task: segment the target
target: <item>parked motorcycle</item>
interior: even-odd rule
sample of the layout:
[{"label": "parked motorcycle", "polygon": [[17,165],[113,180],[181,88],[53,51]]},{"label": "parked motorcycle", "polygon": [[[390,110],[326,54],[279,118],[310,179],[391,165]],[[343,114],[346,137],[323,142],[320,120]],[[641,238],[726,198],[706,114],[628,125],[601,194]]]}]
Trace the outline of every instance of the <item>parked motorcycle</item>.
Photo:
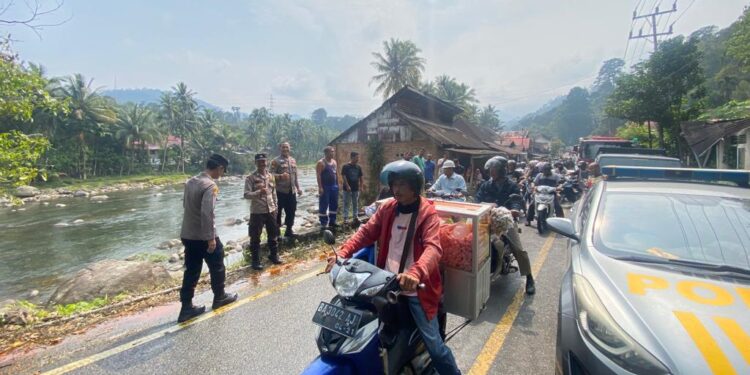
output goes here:
[{"label": "parked motorcycle", "polygon": [[534,196],[534,201],[537,220],[537,228],[540,235],[544,233],[547,229],[546,219],[554,212],[554,200],[556,195],[557,189],[556,187],[548,186],[537,186]]},{"label": "parked motorcycle", "polygon": [[[336,261],[329,275],[330,281],[338,294],[329,302],[321,302],[313,317],[313,323],[319,326],[316,341],[320,354],[303,372],[303,374],[427,374],[435,373],[430,357],[425,348],[419,331],[414,322],[408,307],[400,297],[401,290],[395,274],[358,259],[341,260],[336,255]],[[324,231],[324,239],[331,247],[335,242],[335,236],[329,231]],[[425,285],[419,284],[420,290]]]}]

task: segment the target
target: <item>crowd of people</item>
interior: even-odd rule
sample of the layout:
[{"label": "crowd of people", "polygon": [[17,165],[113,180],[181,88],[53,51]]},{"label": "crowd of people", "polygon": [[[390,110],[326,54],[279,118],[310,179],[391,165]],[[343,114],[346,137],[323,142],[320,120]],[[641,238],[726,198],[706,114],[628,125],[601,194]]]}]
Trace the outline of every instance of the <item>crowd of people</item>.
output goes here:
[{"label": "crowd of people", "polygon": [[[437,311],[442,294],[442,282],[438,267],[442,252],[438,234],[440,222],[432,201],[422,198],[423,191],[454,199],[466,199],[469,193],[463,174],[466,170],[457,159],[451,159],[448,153],[436,161],[421,148],[415,156],[410,152],[398,156],[402,159],[387,164],[380,173],[380,183],[394,200],[376,210],[369,221],[341,246],[340,256],[347,257],[359,249],[378,243],[379,250],[376,265],[396,274],[412,314],[439,373],[459,373],[453,355],[442,339],[439,330]],[[227,170],[229,163],[222,155],[214,154],[207,160],[205,171],[187,180],[183,198],[184,213],[181,234],[182,241],[185,246],[185,268],[180,298],[183,304],[177,321],[184,322],[205,312],[205,307],[193,305],[192,300],[204,260],[208,266],[214,298],[213,309],[235,302],[239,296],[224,291],[225,274],[223,246],[216,231],[214,210],[219,190],[216,182]],[[262,271],[260,252],[261,232],[266,229],[269,252],[268,261],[281,265],[278,248],[282,224],[285,228],[284,237],[292,237],[297,200],[304,190],[299,186],[297,163],[291,155],[291,145],[285,141],[279,145],[279,155],[268,162],[267,153],[254,154],[256,170],[245,178],[244,198],[250,200],[250,218],[248,230],[250,238],[251,268]],[[476,193],[474,201],[506,205],[511,196],[541,185],[558,186],[563,176],[573,173],[577,175],[583,189],[602,178],[597,165],[581,163],[568,169],[563,162],[517,162],[498,156],[490,159],[483,169],[475,169]],[[325,156],[316,163],[320,229],[336,230],[339,193],[339,172],[343,194],[343,221],[358,225],[359,193],[366,188],[358,152],[351,152],[349,161],[339,169],[334,148],[329,146],[323,150]],[[514,227],[505,237],[518,263],[520,274],[526,277],[526,292],[532,295],[536,290],[528,256]],[[527,226],[534,216],[533,203],[527,211]],[[563,215],[561,206],[556,202],[559,217]],[[334,263],[331,257],[327,269]]]}]

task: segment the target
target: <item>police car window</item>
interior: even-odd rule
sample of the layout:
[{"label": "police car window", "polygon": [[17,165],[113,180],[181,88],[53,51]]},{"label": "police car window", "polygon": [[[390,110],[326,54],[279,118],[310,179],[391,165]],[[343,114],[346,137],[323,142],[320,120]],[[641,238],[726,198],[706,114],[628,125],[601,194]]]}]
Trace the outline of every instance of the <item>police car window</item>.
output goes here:
[{"label": "police car window", "polygon": [[619,193],[607,192],[603,198],[596,225],[595,246],[603,251],[621,254],[649,255],[659,257],[681,259],[711,264],[723,264],[750,269],[750,200],[711,196],[655,194],[651,193]]},{"label": "police car window", "polygon": [[588,193],[584,202],[580,209],[581,209],[580,214],[576,223],[576,228],[579,232],[583,228],[587,221],[589,216],[591,215],[590,211],[595,197],[598,193],[599,187],[602,184],[596,184]]}]

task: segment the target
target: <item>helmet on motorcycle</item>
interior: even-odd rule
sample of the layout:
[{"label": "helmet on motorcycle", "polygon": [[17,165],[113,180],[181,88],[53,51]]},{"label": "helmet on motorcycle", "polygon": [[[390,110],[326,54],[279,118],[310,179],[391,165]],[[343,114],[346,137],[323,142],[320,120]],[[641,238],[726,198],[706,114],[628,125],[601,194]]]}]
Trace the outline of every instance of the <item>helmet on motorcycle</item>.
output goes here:
[{"label": "helmet on motorcycle", "polygon": [[552,165],[549,163],[542,163],[540,167],[540,170],[546,175],[548,175],[552,170]]},{"label": "helmet on motorcycle", "polygon": [[519,168],[524,169],[525,169],[527,165],[526,162],[520,162],[518,165]]},{"label": "helmet on motorcycle", "polygon": [[559,161],[559,160],[555,162],[554,165],[555,168],[559,168],[563,167],[563,165],[562,161]]},{"label": "helmet on motorcycle", "polygon": [[380,176],[380,180],[381,184],[386,185],[390,187],[394,181],[401,179],[407,182],[414,191],[418,194],[421,192],[424,185],[424,178],[421,169],[414,163],[403,160],[398,160],[385,165],[381,171]]},{"label": "helmet on motorcycle", "polygon": [[495,170],[497,174],[501,177],[505,176],[507,172],[507,168],[508,160],[504,157],[500,156],[496,156],[489,159],[485,164],[485,168],[492,176],[492,171]]}]

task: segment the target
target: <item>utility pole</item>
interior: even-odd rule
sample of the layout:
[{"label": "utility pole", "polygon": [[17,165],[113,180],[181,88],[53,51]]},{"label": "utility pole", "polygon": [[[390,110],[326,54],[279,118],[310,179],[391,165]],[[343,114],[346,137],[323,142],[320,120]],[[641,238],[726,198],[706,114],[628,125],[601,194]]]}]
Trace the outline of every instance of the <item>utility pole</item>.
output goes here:
[{"label": "utility pole", "polygon": [[[668,31],[659,33],[657,29],[658,25],[657,18],[663,15],[677,12],[677,1],[675,0],[671,9],[663,11],[660,10],[658,4],[653,13],[638,15],[636,10],[633,11],[632,21],[640,19],[646,19],[651,26],[651,34],[643,34],[643,28],[640,29],[638,35],[633,35],[632,28],[630,31],[628,40],[646,38],[650,38],[653,45],[653,52],[657,51],[658,45],[658,37],[670,35],[673,33],[673,25],[669,25]],[[652,148],[652,140],[651,121],[647,121],[648,131],[648,136],[649,148]]]},{"label": "utility pole", "polygon": [[677,2],[675,1],[671,9],[663,11],[661,11],[657,5],[655,11],[649,14],[638,15],[636,10],[633,11],[633,20],[642,19],[647,19],[651,26],[652,30],[650,34],[644,34],[642,29],[639,30],[639,34],[634,36],[632,30],[630,32],[629,39],[652,38],[652,42],[654,47],[654,51],[656,51],[658,46],[658,37],[661,36],[671,35],[673,31],[672,25],[669,26],[669,30],[666,32],[659,33],[657,29],[658,24],[657,17],[666,14],[677,12]]}]

